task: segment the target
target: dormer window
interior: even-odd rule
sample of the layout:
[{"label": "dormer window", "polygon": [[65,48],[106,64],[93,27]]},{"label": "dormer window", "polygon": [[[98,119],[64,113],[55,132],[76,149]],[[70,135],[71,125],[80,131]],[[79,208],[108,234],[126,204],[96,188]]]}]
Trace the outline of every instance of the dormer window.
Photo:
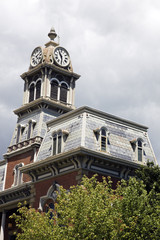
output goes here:
[{"label": "dormer window", "polygon": [[21,137],[24,131],[25,127],[24,126],[19,124],[17,128],[17,132],[16,143],[20,143],[19,142],[21,139]]},{"label": "dormer window", "polygon": [[68,133],[69,132],[60,130],[56,132],[54,132],[52,136],[53,136],[53,155],[55,155],[61,153],[63,150],[64,144],[67,138],[68,134]]},{"label": "dormer window", "polygon": [[106,130],[102,128],[101,131],[101,151],[104,151],[105,152],[107,148],[107,143]]},{"label": "dormer window", "polygon": [[137,153],[138,157],[138,161],[141,161],[142,163],[143,158],[143,154],[142,141],[140,140],[137,141],[137,146],[138,150]]},{"label": "dormer window", "polygon": [[53,155],[55,155],[61,153],[62,149],[62,133],[60,130],[60,132],[53,135]]},{"label": "dormer window", "polygon": [[143,140],[139,138],[140,139],[134,139],[131,141],[130,141],[133,151],[135,154],[135,160],[141,162],[143,162],[144,148],[143,150],[144,143],[143,145]]},{"label": "dormer window", "polygon": [[28,124],[28,130],[27,135],[27,139],[30,139],[32,136],[33,132],[36,122],[37,121],[31,120],[30,120]]},{"label": "dormer window", "polygon": [[108,147],[108,141],[109,143],[108,136],[108,132],[106,128],[104,127],[100,128],[99,130],[99,128],[94,130],[94,133],[98,142],[99,142],[100,148],[100,149],[102,152],[106,152]]}]

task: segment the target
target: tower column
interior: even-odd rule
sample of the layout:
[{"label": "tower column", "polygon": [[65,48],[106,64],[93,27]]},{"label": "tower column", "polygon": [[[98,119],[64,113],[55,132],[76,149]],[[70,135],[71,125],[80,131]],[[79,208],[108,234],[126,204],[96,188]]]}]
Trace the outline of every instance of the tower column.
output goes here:
[{"label": "tower column", "polygon": [[26,77],[24,85],[24,91],[23,100],[23,104],[29,103],[28,102],[28,94],[29,96],[28,87],[28,81]]},{"label": "tower column", "polygon": [[1,226],[0,239],[0,240],[4,240],[4,234],[5,228],[6,214],[5,210],[3,210],[2,215]]}]

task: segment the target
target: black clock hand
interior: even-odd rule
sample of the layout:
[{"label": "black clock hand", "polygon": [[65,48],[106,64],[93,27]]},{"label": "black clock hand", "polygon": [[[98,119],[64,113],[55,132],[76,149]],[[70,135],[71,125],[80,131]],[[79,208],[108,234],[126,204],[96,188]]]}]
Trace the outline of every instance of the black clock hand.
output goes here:
[{"label": "black clock hand", "polygon": [[60,51],[59,50],[59,54],[61,59],[61,65],[62,63],[62,59],[63,61],[62,56],[62,55]]}]

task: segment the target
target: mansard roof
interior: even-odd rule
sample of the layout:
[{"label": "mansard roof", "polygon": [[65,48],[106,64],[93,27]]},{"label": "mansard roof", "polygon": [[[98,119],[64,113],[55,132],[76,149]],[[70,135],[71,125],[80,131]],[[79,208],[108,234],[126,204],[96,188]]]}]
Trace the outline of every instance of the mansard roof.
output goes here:
[{"label": "mansard roof", "polygon": [[99,117],[106,118],[107,120],[114,121],[120,124],[128,126],[135,128],[140,129],[143,131],[147,131],[148,127],[132,121],[124,119],[114,115],[104,112],[100,110],[95,109],[87,106],[83,106],[79,108],[78,108],[73,111],[50,121],[47,123],[48,127],[52,125],[54,123],[64,121],[70,118],[71,117],[75,116],[84,112],[88,113],[89,114],[94,114]]},{"label": "mansard roof", "polygon": [[[142,139],[144,146],[144,159],[143,164],[149,160],[154,162],[157,164],[148,136],[147,131],[147,127],[106,113],[90,108],[85,106],[72,111],[61,116],[48,122],[47,123],[47,131],[45,135],[37,157],[37,161],[40,161],[49,157],[52,156],[52,145],[53,133],[59,131],[59,130],[68,132],[67,141],[64,143],[63,152],[68,152],[78,148],[84,147],[86,149],[91,150],[99,154],[103,154],[104,156],[122,160],[128,162],[136,162],[135,153],[133,149],[132,142],[133,139]],[[108,144],[106,152],[101,152],[100,142],[97,138],[96,134],[96,130],[103,128],[107,129],[108,139]]]}]

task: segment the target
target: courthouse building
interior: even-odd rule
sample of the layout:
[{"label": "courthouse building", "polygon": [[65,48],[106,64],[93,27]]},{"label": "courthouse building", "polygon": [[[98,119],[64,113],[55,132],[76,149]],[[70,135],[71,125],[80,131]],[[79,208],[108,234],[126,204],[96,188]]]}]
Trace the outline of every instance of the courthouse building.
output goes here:
[{"label": "courthouse building", "polygon": [[55,40],[57,35],[53,27],[48,35],[50,40],[42,47],[36,47],[32,52],[28,71],[24,72],[21,77],[24,82],[24,87],[23,104],[13,112],[17,115],[17,121],[9,147],[4,155],[4,159],[0,163],[0,208],[1,240],[16,239],[13,235],[15,228],[15,224],[9,217],[16,210],[18,202],[22,202],[26,200],[28,204],[37,209],[45,210],[47,204],[53,205],[56,198],[55,192],[62,184],[67,190],[72,185],[78,184],[85,173],[89,177],[98,172],[99,177],[104,176],[111,176],[114,184],[122,178],[126,179],[134,175],[134,171],[141,165],[145,165],[148,160],[157,163],[148,135],[147,127],[109,114],[86,106],[75,108],[74,102],[75,98],[75,87],[80,75],[74,72],[72,66],[70,57],[68,51],[59,45]]}]

